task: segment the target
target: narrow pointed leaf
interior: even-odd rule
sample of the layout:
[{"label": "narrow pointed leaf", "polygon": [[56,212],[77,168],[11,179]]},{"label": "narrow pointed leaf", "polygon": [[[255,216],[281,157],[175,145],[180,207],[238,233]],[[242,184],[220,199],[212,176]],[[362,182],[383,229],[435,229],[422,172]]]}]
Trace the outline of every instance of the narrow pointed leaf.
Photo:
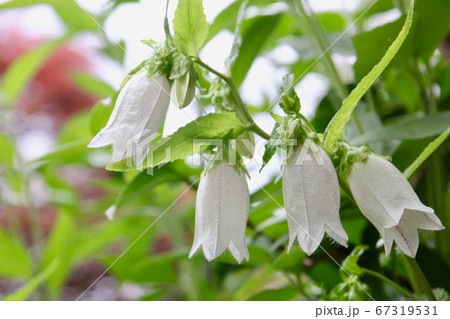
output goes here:
[{"label": "narrow pointed leaf", "polygon": [[325,132],[324,145],[327,149],[332,149],[337,141],[341,136],[346,125],[350,118],[353,111],[363,96],[381,74],[391,61],[400,48],[407,36],[411,27],[415,0],[411,0],[409,11],[402,29],[397,37],[378,64],[374,66],[372,70],[363,78],[357,86],[343,102],[342,106],[330,122]]}]

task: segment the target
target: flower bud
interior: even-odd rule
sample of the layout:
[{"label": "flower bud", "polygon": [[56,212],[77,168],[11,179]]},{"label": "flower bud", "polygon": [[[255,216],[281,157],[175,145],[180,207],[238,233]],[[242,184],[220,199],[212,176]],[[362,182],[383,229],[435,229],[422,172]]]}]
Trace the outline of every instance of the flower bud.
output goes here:
[{"label": "flower bud", "polygon": [[171,98],[179,108],[183,108],[189,105],[192,101],[195,95],[195,76],[190,72],[186,72],[186,73],[174,79],[173,84],[171,88]]},{"label": "flower bud", "polygon": [[411,257],[415,257],[419,244],[418,229],[439,230],[444,228],[439,219],[434,213],[433,209],[422,204],[411,186],[403,175],[393,164],[386,160],[369,154],[366,162],[354,162],[348,176],[348,184],[355,200],[361,211],[372,224],[376,227],[383,239],[386,253],[390,253],[394,241],[405,254]]}]

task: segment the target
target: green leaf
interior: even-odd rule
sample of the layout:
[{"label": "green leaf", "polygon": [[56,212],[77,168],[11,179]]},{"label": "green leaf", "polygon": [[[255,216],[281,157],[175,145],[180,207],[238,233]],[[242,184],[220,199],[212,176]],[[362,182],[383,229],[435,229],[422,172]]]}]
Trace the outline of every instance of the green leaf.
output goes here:
[{"label": "green leaf", "polygon": [[450,11],[448,2],[440,0],[417,0],[417,3],[415,7],[415,17],[412,29],[412,34],[409,38],[413,47],[414,53],[415,56],[420,57],[426,60],[431,56],[449,33],[450,23]]},{"label": "green leaf", "polygon": [[14,103],[20,96],[28,83],[52,54],[63,42],[66,38],[60,38],[55,40],[46,42],[22,55],[12,63],[4,73],[1,85],[5,93],[8,104]]},{"label": "green leaf", "polygon": [[252,301],[288,301],[293,300],[298,294],[299,296],[299,291],[295,289],[291,288],[283,288],[281,289],[271,289],[262,291],[252,296],[247,300]]},{"label": "green leaf", "polygon": [[104,101],[98,102],[93,108],[91,112],[89,123],[90,130],[93,136],[99,133],[101,129],[105,127],[113,111],[115,103],[117,99],[119,93],[118,91],[113,94],[108,102]]},{"label": "green leaf", "polygon": [[419,139],[437,135],[443,132],[449,127],[450,119],[450,111],[419,117],[415,116],[402,117],[400,121],[392,121],[390,125],[385,126],[378,129],[366,132],[365,134],[357,137],[349,141],[352,144],[360,145],[374,141],[398,139],[400,140],[415,139]]},{"label": "green leaf", "polygon": [[198,56],[198,50],[200,49],[208,34],[208,30],[209,26],[207,22],[203,7],[203,3],[202,0],[179,0],[177,8],[175,12],[175,17],[173,22],[176,40],[181,51],[189,56]]},{"label": "green leaf", "polygon": [[404,172],[403,174],[404,174],[406,178],[410,178],[414,173],[427,158],[446,140],[450,134],[450,128],[449,128],[429,144],[416,159]]},{"label": "green leaf", "polygon": [[348,257],[344,260],[343,264],[343,268],[350,274],[360,276],[363,272],[363,270],[359,267],[358,263],[359,259],[361,256],[368,248],[367,246],[357,246]]},{"label": "green leaf", "polygon": [[230,72],[231,67],[234,63],[238,56],[241,44],[241,38],[240,34],[241,32],[242,23],[245,17],[245,14],[248,3],[248,0],[244,0],[240,6],[239,10],[237,14],[235,31],[234,32],[234,37],[232,46],[231,51],[229,55],[226,59],[225,61],[225,65],[227,72]]},{"label": "green leaf", "polygon": [[73,72],[70,76],[73,82],[80,88],[86,92],[96,96],[97,97],[102,99],[107,97],[113,93],[115,90],[103,81],[91,75],[85,73],[79,72]]},{"label": "green leaf", "polygon": [[69,29],[70,32],[74,32],[84,30],[94,30],[98,29],[98,25],[94,16],[79,5],[78,2],[71,0],[12,0],[7,2],[0,5],[0,9],[7,9],[28,6],[39,4],[47,4],[51,5],[60,17],[65,23]]},{"label": "green leaf", "polygon": [[0,164],[6,165],[11,167],[13,163],[13,159],[15,151],[14,143],[6,136],[2,134],[0,134],[0,151],[1,149],[0,156]]},{"label": "green leaf", "polygon": [[235,61],[231,69],[231,73],[234,81],[237,86],[240,86],[244,80],[255,58],[263,51],[265,43],[269,41],[271,35],[276,29],[277,24],[280,20],[281,15],[277,14],[278,15],[262,16],[254,18],[247,22],[250,25],[246,27],[242,36],[242,42],[237,59]]},{"label": "green leaf", "polygon": [[271,134],[271,139],[266,142],[265,146],[265,150],[263,156],[263,164],[260,170],[260,171],[267,165],[274,155],[275,155],[278,144],[273,142],[279,141],[280,137],[277,130],[280,125],[280,123],[276,123],[273,130]]},{"label": "green leaf", "polygon": [[47,0],[52,5],[54,9],[67,26],[70,32],[76,32],[84,30],[91,31],[95,31],[100,29],[97,23],[100,19],[96,17],[81,6],[78,1],[68,0]]},{"label": "green leaf", "polygon": [[[267,250],[261,247],[253,245],[248,245],[249,255],[251,256],[250,260],[243,260],[241,264],[243,266],[247,266],[263,264],[269,264],[272,262],[272,258],[270,254],[269,254]],[[236,261],[230,253],[226,253],[215,259],[219,262],[221,262],[235,265]],[[203,258],[202,256],[198,258]]]},{"label": "green leaf", "polygon": [[37,290],[40,285],[45,282],[46,279],[50,276],[58,269],[59,263],[57,260],[54,260],[48,267],[35,277],[28,282],[28,283],[11,294],[8,295],[3,298],[3,301],[25,301],[29,296],[31,294],[36,290]]},{"label": "green leaf", "polygon": [[236,25],[236,18],[238,15],[239,10],[242,4],[243,0],[239,0],[233,2],[226,8],[219,13],[210,26],[208,35],[205,41],[206,43],[210,41],[215,36],[220,32],[224,30],[230,30],[231,32],[235,29]]},{"label": "green leaf", "polygon": [[[234,112],[223,112],[221,113],[212,113],[198,118],[194,121],[179,129],[175,133],[160,140],[151,146],[150,152],[146,162],[138,169],[144,169],[148,167],[154,167],[160,164],[174,161],[178,159],[182,159],[197,152],[203,152],[206,148],[202,148],[193,140],[212,139],[232,139],[237,137],[249,128],[242,122]],[[131,169],[126,158],[125,160],[109,165],[106,169],[114,171],[127,171]]]},{"label": "green leaf", "polygon": [[89,151],[86,145],[90,142],[90,137],[89,139],[85,139],[64,144],[59,146],[52,152],[41,157],[26,163],[26,165],[39,162],[51,162],[53,165],[57,163],[61,163],[78,162],[81,156],[85,155]]},{"label": "green leaf", "polygon": [[11,278],[30,278],[32,275],[32,265],[31,258],[26,248],[17,237],[13,237],[4,232],[5,231],[0,230],[0,277]]},{"label": "green leaf", "polygon": [[357,86],[343,102],[342,106],[330,122],[325,133],[324,146],[330,150],[334,148],[335,144],[341,136],[347,123],[350,119],[352,113],[355,108],[362,97],[381,74],[391,61],[400,48],[407,36],[411,27],[412,21],[412,16],[414,8],[414,0],[411,0],[409,11],[402,29],[379,63],[373,67],[369,74],[365,76]]},{"label": "green leaf", "polygon": [[340,276],[339,269],[333,264],[328,263],[324,262],[320,262],[316,264],[310,272],[309,275],[312,279],[316,281],[319,286],[323,286],[328,292],[330,290],[341,282],[341,278]]},{"label": "green leaf", "polygon": [[189,182],[191,176],[199,177],[201,171],[190,167],[182,161],[175,161],[177,162],[170,163],[158,169],[154,170],[152,175],[150,175],[145,172],[140,173],[133,178],[122,190],[118,196],[114,204],[115,209],[119,208],[127,203],[140,196],[144,196],[150,192],[152,188],[162,183],[181,182],[180,177]]},{"label": "green leaf", "polygon": [[178,280],[174,265],[174,261],[180,258],[186,258],[188,251],[182,250],[167,253],[155,255],[150,257],[134,256],[132,257],[128,256],[119,260],[115,257],[109,257],[105,260],[107,265],[114,263],[114,266],[110,268],[110,272],[114,273],[119,280],[126,281],[131,281],[141,283],[147,282],[166,283],[174,283]]},{"label": "green leaf", "polygon": [[139,2],[141,0],[110,0],[109,3],[113,3],[113,7],[115,8],[122,4],[135,2]]},{"label": "green leaf", "polygon": [[[369,31],[360,33],[354,36],[352,40],[356,51],[357,59],[354,65],[355,76],[358,80],[363,78],[377,63],[384,55],[391,44],[393,39],[400,31],[404,22],[405,17],[403,17],[393,22],[391,22]],[[406,62],[407,59],[398,59],[394,62]],[[401,51],[398,55],[402,55]]]},{"label": "green leaf", "polygon": [[[395,65],[402,65],[400,66],[409,70],[411,59],[419,58],[426,62],[449,32],[450,10],[447,9],[448,5],[445,1],[437,0],[416,0],[414,11],[414,18],[409,35],[400,51],[395,59]],[[381,58],[390,45],[392,40],[399,31],[405,18],[402,17],[396,21],[381,26],[369,31],[358,34],[352,39],[357,52],[357,60],[354,66],[356,79],[361,79]]]},{"label": "green leaf", "polygon": [[333,12],[324,12],[322,13],[316,14],[319,19],[321,24],[326,31],[339,31],[344,30],[346,25],[346,21],[344,17],[340,14]]},{"label": "green leaf", "polygon": [[68,277],[72,268],[73,243],[75,242],[77,232],[73,216],[69,212],[60,211],[57,220],[47,241],[43,249],[41,263],[41,268],[44,269],[49,268],[57,259],[58,265],[57,269],[47,276],[48,278],[47,286],[51,295],[54,299],[58,298],[60,291]]},{"label": "green leaf", "polygon": [[74,142],[77,142],[84,139],[91,139],[91,133],[89,127],[89,121],[90,113],[87,109],[74,114],[67,120],[65,122],[63,126],[60,130],[58,138],[58,145],[61,145]]},{"label": "green leaf", "polygon": [[[216,17],[210,26],[208,35],[205,42],[207,43],[219,33],[224,30],[228,30],[232,32],[236,27],[237,17],[240,9],[243,2],[248,0],[237,0],[233,2],[227,7],[220,12]],[[263,7],[271,4],[273,0],[249,0],[249,4],[248,7]]]}]

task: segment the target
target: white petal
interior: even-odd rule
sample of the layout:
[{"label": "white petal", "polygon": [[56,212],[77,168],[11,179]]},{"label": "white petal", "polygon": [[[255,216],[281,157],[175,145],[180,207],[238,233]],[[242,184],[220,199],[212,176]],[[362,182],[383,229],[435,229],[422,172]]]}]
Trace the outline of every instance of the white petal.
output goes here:
[{"label": "white petal", "polygon": [[222,161],[207,173],[201,180],[197,194],[196,211],[196,222],[194,242],[191,255],[202,245],[205,256],[209,261],[222,254],[228,247],[240,263],[244,257],[248,259],[248,252],[245,239],[245,234],[249,208],[249,192],[247,182],[243,172],[238,173],[235,168]]},{"label": "white petal", "polygon": [[440,230],[445,229],[438,217],[434,214],[434,210],[426,206],[427,210],[422,211],[406,209],[404,213],[400,222],[401,223],[405,222],[406,223],[414,223],[415,227],[420,229],[431,230]]},{"label": "white petal", "polygon": [[340,197],[338,179],[333,164],[324,150],[318,145],[318,153],[314,153],[310,150],[302,146],[297,148],[287,164],[283,169],[283,195],[286,209],[290,235],[288,249],[289,251],[297,236],[300,245],[305,252],[310,255],[317,249],[324,235],[324,230],[332,230],[327,233],[337,241],[345,245],[348,239],[347,235],[342,227],[339,216]]},{"label": "white petal", "polygon": [[416,227],[411,227],[411,225],[404,224],[399,224],[399,225],[388,228],[384,231],[385,237],[384,235],[386,253],[389,254],[390,250],[392,246],[392,240],[394,240],[399,248],[407,255],[414,258],[418,248],[419,242],[418,232]]},{"label": "white petal", "polygon": [[113,111],[107,124],[90,143],[88,147],[102,147],[113,143],[113,160],[117,161],[125,158],[131,152],[130,147],[134,146],[138,148],[135,163],[144,159],[141,153],[146,154],[151,141],[155,138],[152,134],[158,132],[164,119],[170,100],[168,93],[170,90],[170,85],[165,76],[158,76],[154,78],[149,78],[146,72],[140,72],[134,76],[129,80],[121,91],[118,97]]},{"label": "white petal", "polygon": [[230,242],[229,249],[234,258],[240,263],[242,262],[244,258],[248,261],[249,259],[249,254],[248,249],[246,245],[241,245],[240,247],[236,246],[233,242]]},{"label": "white petal", "polygon": [[440,230],[444,228],[439,219],[434,213],[433,209],[422,204],[407,180],[395,166],[386,160],[370,155],[366,163],[360,162],[353,164],[348,180],[351,191],[361,211],[374,225],[383,237],[386,254],[390,253],[394,241],[406,255],[414,257],[417,251],[419,243],[418,229]]},{"label": "white petal", "polygon": [[386,160],[375,156],[369,155],[366,163],[360,162],[354,163],[348,178],[349,185],[353,195],[361,210],[372,223],[376,226],[379,231],[383,227],[391,227],[397,225],[403,213],[405,208],[408,208],[422,211],[430,209],[422,204],[409,183],[402,174],[393,164]]}]

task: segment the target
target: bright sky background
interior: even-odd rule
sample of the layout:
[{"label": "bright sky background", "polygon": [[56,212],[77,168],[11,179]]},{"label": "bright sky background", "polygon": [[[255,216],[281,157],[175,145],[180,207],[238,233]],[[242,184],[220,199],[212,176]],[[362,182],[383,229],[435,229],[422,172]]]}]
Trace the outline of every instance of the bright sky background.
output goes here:
[{"label": "bright sky background", "polygon": [[[125,40],[127,53],[125,68],[109,63],[102,62],[96,68],[96,73],[113,86],[118,88],[123,76],[143,59],[148,57],[150,52],[149,48],[141,43],[141,39],[153,39],[161,42],[164,38],[163,21],[165,9],[165,1],[159,0],[142,0],[141,2],[124,4],[114,11],[106,23],[105,30],[108,36],[115,40]],[[288,71],[279,68],[275,68],[268,58],[263,57],[256,60],[241,88],[241,92],[245,101],[251,104],[261,104],[265,95],[272,101],[277,98],[278,90],[282,77]],[[37,5],[27,9],[21,9],[20,14],[15,10],[11,10],[6,14],[0,15],[0,27],[7,25],[18,26],[36,33],[51,36],[58,36],[64,32],[63,25],[50,7],[43,5]],[[329,87],[325,78],[318,74],[310,73],[301,80],[296,87],[302,102],[302,111],[306,116],[311,117],[318,103]],[[230,32],[222,32],[207,45],[201,53],[202,59],[219,70],[223,70],[223,63],[230,50],[233,38]],[[182,110],[172,106],[169,110],[164,133],[168,135],[181,126],[193,120],[198,114],[198,109],[194,104]],[[310,1],[314,11],[353,11],[360,1],[354,0],[316,0]],[[208,21],[212,22],[217,14],[233,0],[205,0],[204,5]],[[279,162],[273,161],[271,165],[265,169],[264,176],[257,173],[257,165],[248,166],[256,183],[264,183],[272,172],[279,172]],[[101,12],[102,8],[108,0],[77,0],[80,5],[94,13]],[[295,60],[296,52],[287,46],[281,46],[271,56],[281,56],[285,59]],[[267,114],[257,120],[259,125],[269,133],[272,129],[273,122]],[[170,2],[169,19],[172,20],[177,1]],[[95,45],[95,40],[87,37],[83,40]],[[0,3],[8,1],[0,0]]]}]

